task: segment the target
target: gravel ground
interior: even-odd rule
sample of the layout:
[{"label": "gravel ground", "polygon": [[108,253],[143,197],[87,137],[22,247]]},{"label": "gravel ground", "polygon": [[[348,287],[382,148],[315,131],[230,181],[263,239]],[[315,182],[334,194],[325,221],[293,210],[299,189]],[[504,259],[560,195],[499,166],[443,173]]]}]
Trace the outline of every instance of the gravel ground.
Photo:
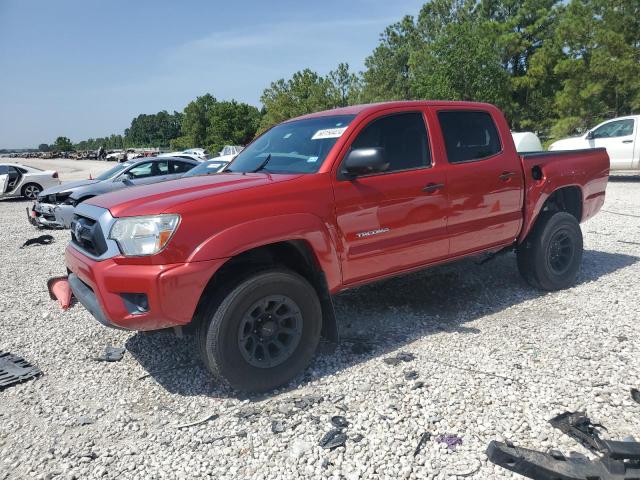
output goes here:
[{"label": "gravel ground", "polygon": [[[512,478],[516,476],[489,463],[484,453],[490,439],[509,439],[523,447],[588,452],[548,424],[549,417],[566,410],[585,410],[594,422],[606,425],[609,438],[640,437],[640,406],[630,399],[629,388],[640,385],[638,282],[640,270],[640,179],[624,178],[610,183],[605,210],[583,226],[586,253],[576,287],[547,295],[529,288],[518,276],[513,255],[504,255],[481,267],[470,260],[352,290],[335,298],[343,341],[335,351],[325,344],[309,369],[288,388],[260,398],[241,398],[219,388],[195,358],[193,338],[178,339],[167,333],[146,335],[108,330],[98,325],[79,304],[64,313],[47,297],[46,278],[64,273],[62,257],[69,232],[52,232],[57,241],[51,245],[18,250],[23,241],[38,234],[24,219],[25,201],[0,201],[0,282],[3,294],[0,304],[0,349],[21,355],[40,367],[46,375],[0,392],[0,478],[230,478],[239,479],[296,478],[478,478]],[[335,415],[342,415],[349,421],[347,445],[328,451],[317,445]],[[423,432],[460,435],[463,443],[454,452],[431,439],[415,458],[414,451]],[[126,347],[125,359],[117,363],[94,362],[107,344]],[[382,360],[399,352],[411,352],[416,359],[392,367]],[[197,426],[183,425],[210,418]]]}]

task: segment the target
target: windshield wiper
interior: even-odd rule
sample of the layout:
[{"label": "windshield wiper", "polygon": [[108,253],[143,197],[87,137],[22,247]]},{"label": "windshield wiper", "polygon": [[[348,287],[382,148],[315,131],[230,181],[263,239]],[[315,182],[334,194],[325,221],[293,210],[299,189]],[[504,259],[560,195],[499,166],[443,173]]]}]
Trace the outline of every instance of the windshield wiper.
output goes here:
[{"label": "windshield wiper", "polygon": [[269,162],[271,158],[271,153],[269,153],[264,160],[252,173],[255,173],[259,171],[264,169]]}]

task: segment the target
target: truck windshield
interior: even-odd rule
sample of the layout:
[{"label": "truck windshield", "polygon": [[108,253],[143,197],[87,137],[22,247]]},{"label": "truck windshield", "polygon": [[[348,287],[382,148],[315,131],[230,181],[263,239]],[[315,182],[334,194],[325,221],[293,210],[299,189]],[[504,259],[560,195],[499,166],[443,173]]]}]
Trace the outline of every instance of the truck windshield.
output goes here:
[{"label": "truck windshield", "polygon": [[337,115],[313,118],[283,123],[272,128],[239,153],[225,171],[245,173],[259,171],[265,171],[273,173],[314,173],[319,169],[330,150],[355,117],[355,115]]}]

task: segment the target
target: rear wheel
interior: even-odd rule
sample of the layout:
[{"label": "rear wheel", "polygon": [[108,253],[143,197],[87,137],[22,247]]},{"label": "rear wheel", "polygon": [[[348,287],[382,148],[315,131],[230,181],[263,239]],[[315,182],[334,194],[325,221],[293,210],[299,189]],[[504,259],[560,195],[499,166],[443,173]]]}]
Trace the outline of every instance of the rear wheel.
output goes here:
[{"label": "rear wheel", "polygon": [[545,290],[557,290],[566,288],[574,283],[581,264],[583,249],[583,239],[581,230],[578,222],[573,215],[565,212],[560,212],[539,218],[526,240],[518,248],[517,252],[518,268],[523,277],[534,287]]},{"label": "rear wheel", "polygon": [[38,195],[42,190],[41,186],[35,183],[28,183],[22,187],[22,196],[30,200],[36,200]]},{"label": "rear wheel", "polygon": [[197,340],[203,362],[217,378],[237,390],[255,392],[267,391],[285,384],[306,367],[312,358],[319,341],[321,328],[321,306],[315,290],[306,279],[289,270],[275,269],[253,274],[235,283],[226,293],[222,292],[208,300],[197,333]]}]

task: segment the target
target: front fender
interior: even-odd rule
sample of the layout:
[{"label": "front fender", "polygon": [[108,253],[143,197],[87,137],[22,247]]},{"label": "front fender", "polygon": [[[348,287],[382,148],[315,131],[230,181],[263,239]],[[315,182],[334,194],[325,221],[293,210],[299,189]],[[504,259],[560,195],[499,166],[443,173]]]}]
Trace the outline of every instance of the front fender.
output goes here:
[{"label": "front fender", "polygon": [[341,271],[335,244],[329,232],[328,226],[318,217],[312,214],[299,213],[295,214],[276,215],[241,223],[216,233],[204,241],[196,248],[188,259],[189,262],[205,261],[222,258],[230,258],[252,249],[279,242],[295,240],[302,240],[307,242],[312,248],[320,267],[326,276],[329,292],[337,291],[341,283]]}]

